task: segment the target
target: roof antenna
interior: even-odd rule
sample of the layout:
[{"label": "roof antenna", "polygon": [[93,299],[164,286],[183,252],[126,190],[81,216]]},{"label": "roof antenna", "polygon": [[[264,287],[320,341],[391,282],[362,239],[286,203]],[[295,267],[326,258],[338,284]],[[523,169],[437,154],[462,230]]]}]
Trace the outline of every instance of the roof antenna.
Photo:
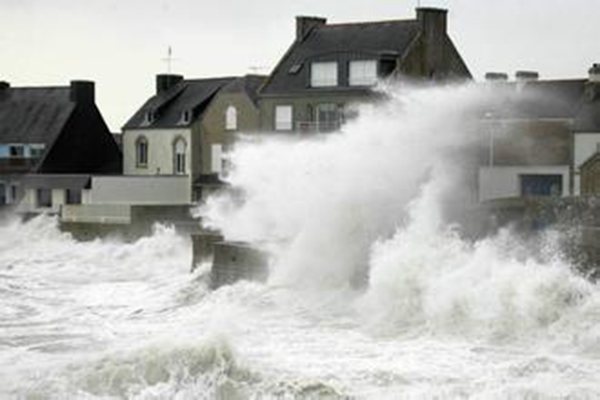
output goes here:
[{"label": "roof antenna", "polygon": [[166,62],[167,66],[167,71],[170,75],[171,74],[172,68],[172,64],[176,59],[172,57],[172,48],[169,44],[168,48],[167,57],[162,59],[162,61]]}]

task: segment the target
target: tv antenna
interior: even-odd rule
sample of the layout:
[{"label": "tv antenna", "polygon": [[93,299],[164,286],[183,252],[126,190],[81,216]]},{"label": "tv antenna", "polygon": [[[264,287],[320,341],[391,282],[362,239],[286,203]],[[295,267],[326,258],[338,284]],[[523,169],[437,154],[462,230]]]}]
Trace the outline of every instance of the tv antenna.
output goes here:
[{"label": "tv antenna", "polygon": [[172,62],[177,60],[172,56],[172,48],[170,45],[168,46],[167,57],[163,58],[162,61],[164,61],[167,65],[167,73],[169,73],[169,75],[172,71]]}]

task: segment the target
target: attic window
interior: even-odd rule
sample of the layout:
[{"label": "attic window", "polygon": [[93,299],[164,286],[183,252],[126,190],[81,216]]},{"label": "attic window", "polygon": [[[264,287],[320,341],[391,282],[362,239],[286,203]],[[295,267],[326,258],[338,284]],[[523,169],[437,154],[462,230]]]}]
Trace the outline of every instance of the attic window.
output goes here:
[{"label": "attic window", "polygon": [[155,116],[153,111],[151,110],[150,110],[146,112],[145,117],[145,123],[150,124],[155,121],[154,120]]},{"label": "attic window", "polygon": [[181,121],[182,123],[186,124],[190,122],[191,118],[191,114],[190,110],[185,110],[182,112]]},{"label": "attic window", "polygon": [[231,105],[227,107],[226,112],[225,118],[226,120],[226,130],[236,130],[237,128],[237,108]]},{"label": "attic window", "polygon": [[338,67],[337,62],[313,62],[311,65],[311,87],[330,87],[338,85]]},{"label": "attic window", "polygon": [[302,64],[301,63],[297,63],[297,64],[292,65],[288,72],[289,74],[294,75],[298,73],[301,69],[302,68]]},{"label": "attic window", "polygon": [[359,60],[355,61],[351,61],[349,65],[349,84],[352,86],[369,86],[374,85],[377,81],[377,62],[374,60]]}]

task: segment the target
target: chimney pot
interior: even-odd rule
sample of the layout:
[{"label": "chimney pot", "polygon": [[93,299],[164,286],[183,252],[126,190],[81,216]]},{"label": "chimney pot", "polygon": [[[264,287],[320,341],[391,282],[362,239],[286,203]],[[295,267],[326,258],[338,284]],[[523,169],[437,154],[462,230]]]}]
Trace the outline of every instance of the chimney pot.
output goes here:
[{"label": "chimney pot", "polygon": [[92,81],[78,80],[74,80],[70,82],[70,101],[81,104],[94,104],[95,100],[95,83]]},{"label": "chimney pot", "polygon": [[588,72],[589,72],[589,81],[592,82],[596,83],[600,83],[600,63],[594,63]]},{"label": "chimney pot", "polygon": [[0,81],[0,90],[5,90],[10,88],[10,83],[6,81]]},{"label": "chimney pot", "polygon": [[490,82],[499,81],[508,81],[508,75],[507,73],[499,72],[489,72],[485,74],[485,80]]},{"label": "chimney pot", "polygon": [[517,81],[523,82],[532,81],[537,81],[539,78],[539,73],[535,71],[517,71],[515,75]]},{"label": "chimney pot", "polygon": [[172,87],[184,79],[182,75],[168,74],[160,74],[156,76],[156,94],[159,94],[170,89]]}]

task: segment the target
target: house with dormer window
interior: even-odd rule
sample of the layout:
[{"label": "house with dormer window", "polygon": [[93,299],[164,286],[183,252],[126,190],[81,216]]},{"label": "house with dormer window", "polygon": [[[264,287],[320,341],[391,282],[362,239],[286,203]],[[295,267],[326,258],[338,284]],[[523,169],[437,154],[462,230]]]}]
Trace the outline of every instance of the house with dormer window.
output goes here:
[{"label": "house with dormer window", "polygon": [[78,201],[90,174],[119,174],[121,170],[121,153],[102,116],[95,103],[95,84],[90,81],[73,81],[67,86],[12,87],[8,82],[0,82],[0,205],[11,204],[18,205],[21,212],[57,212],[62,204]]},{"label": "house with dormer window", "polygon": [[326,19],[317,17],[296,17],[296,39],[273,71],[260,91],[261,127],[267,131],[290,132],[324,132],[338,129],[348,114],[352,103],[365,101],[375,98],[373,87],[379,80],[392,79],[445,81],[471,79],[471,74],[447,33],[447,10],[431,8],[417,8],[417,19],[334,24],[328,24]]}]

